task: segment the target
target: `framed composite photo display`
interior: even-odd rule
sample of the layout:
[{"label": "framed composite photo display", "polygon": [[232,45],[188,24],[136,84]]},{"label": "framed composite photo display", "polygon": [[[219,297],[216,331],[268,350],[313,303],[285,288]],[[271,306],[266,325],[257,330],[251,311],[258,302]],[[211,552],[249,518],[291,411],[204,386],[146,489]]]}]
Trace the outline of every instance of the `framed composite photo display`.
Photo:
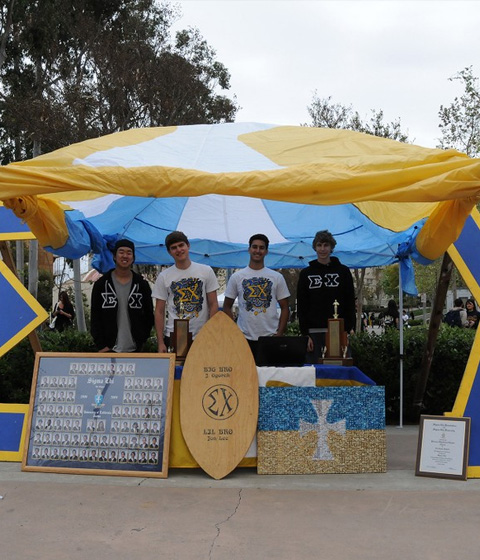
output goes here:
[{"label": "framed composite photo display", "polygon": [[36,353],[27,430],[27,437],[21,470],[86,474],[97,474],[167,478],[175,359],[175,354],[102,354]]},{"label": "framed composite photo display", "polygon": [[467,480],[467,475],[471,418],[461,417],[456,418],[452,417],[421,415],[420,420],[416,467],[415,475],[422,476]]}]

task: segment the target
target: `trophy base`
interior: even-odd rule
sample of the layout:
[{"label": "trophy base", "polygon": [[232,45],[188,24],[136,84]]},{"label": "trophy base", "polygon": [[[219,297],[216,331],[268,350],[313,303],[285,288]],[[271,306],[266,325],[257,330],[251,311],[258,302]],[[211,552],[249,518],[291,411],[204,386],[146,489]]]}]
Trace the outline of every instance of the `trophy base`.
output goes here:
[{"label": "trophy base", "polygon": [[176,357],[176,365],[183,365],[189,350],[192,343],[192,335],[189,331],[189,319],[174,319],[174,330],[172,334],[171,340]]},{"label": "trophy base", "polygon": [[319,358],[318,360],[318,364],[327,365],[352,366],[353,366],[353,358],[349,357],[350,358],[335,358],[331,357],[333,358]]}]

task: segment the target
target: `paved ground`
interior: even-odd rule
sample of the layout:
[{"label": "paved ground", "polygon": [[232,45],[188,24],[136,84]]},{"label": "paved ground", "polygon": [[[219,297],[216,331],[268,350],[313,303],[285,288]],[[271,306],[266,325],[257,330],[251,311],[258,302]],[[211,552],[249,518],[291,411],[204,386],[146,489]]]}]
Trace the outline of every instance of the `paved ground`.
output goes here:
[{"label": "paved ground", "polygon": [[415,425],[402,428],[388,427],[387,432],[388,471],[384,474],[285,476],[260,476],[252,469],[238,469],[222,481],[215,481],[199,470],[171,470],[166,480],[123,477],[84,476],[21,472],[19,463],[0,463],[0,550],[2,559],[15,560],[139,559],[220,560],[266,559],[381,560],[445,560],[458,557],[464,560],[477,560],[480,556],[480,480],[456,481],[414,476],[418,429]]}]

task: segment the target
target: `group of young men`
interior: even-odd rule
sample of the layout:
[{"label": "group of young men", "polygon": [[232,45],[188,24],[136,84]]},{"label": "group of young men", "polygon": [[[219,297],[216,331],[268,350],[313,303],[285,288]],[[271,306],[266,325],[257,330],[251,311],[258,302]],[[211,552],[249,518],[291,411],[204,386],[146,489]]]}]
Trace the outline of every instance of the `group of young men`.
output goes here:
[{"label": "group of young men", "polygon": [[[174,264],[160,273],[152,291],[147,281],[131,269],[135,259],[135,246],[130,240],[118,240],[113,251],[115,267],[96,282],[93,288],[91,307],[91,333],[99,352],[139,352],[149,336],[154,323],[157,333],[159,353],[164,353],[170,348],[175,318],[189,319],[189,328],[194,339],[205,322],[218,311],[217,292],[219,285],[212,267],[190,261],[190,244],[184,232],[174,231],[165,238],[166,249],[174,260]],[[300,274],[297,292],[297,310],[301,333],[308,336],[306,362],[316,363],[323,346],[329,318],[333,316],[335,309],[344,320],[347,332],[353,331],[355,323],[355,301],[353,281],[350,270],[331,254],[337,242],[329,231],[323,230],[316,233],[312,244],[317,256]],[[288,300],[290,293],[284,278],[281,274],[265,266],[265,259],[268,253],[269,239],[263,234],[254,234],[249,241],[249,265],[231,275],[226,288],[223,311],[234,320],[233,303],[238,299],[238,314],[237,323],[255,355],[258,338],[262,336],[280,336],[284,334],[289,318]]]}]

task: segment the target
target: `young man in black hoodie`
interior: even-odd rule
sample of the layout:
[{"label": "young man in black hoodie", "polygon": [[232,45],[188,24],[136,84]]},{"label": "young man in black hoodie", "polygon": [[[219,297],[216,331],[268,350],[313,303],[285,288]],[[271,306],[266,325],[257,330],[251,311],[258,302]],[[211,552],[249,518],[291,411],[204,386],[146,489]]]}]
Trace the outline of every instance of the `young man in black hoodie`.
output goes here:
[{"label": "young man in black hoodie", "polygon": [[113,252],[115,267],[95,282],[92,293],[91,308],[91,333],[97,348],[99,352],[139,352],[149,336],[154,323],[153,304],[150,286],[141,276],[131,270],[135,257],[135,245],[129,240],[123,239],[116,242]]},{"label": "young man in black hoodie", "polygon": [[349,268],[341,264],[338,258],[330,256],[337,242],[329,231],[324,230],[316,233],[312,245],[317,254],[317,259],[310,262],[308,267],[300,272],[297,290],[297,308],[301,334],[309,336],[306,363],[317,363],[322,349],[325,344],[325,337],[328,327],[328,319],[334,316],[334,301],[338,302],[338,316],[344,319],[345,332],[353,332],[355,325],[355,296],[353,279]]}]

